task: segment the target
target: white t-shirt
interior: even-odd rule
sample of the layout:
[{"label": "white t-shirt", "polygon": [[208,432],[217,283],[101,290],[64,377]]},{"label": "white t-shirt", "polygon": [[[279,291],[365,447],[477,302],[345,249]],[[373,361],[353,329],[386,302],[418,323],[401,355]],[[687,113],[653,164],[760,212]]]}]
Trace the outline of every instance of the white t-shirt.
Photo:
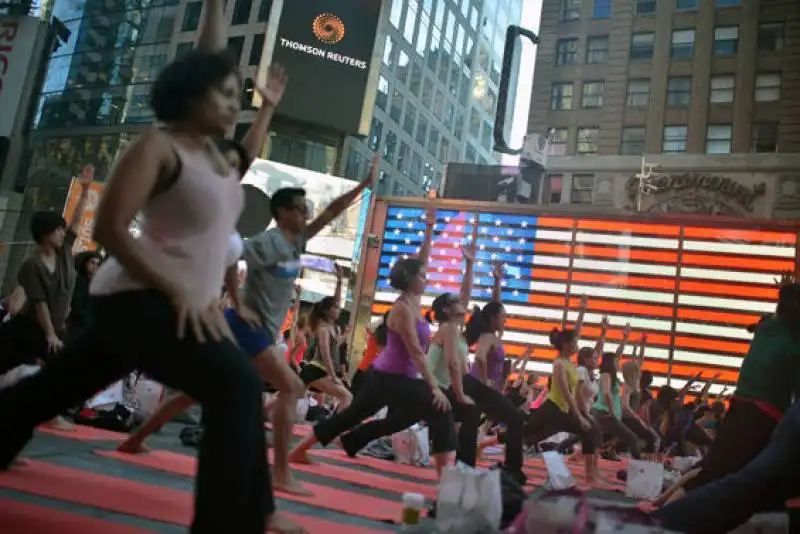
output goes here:
[{"label": "white t-shirt", "polygon": [[585,392],[591,392],[590,395],[585,394],[584,398],[587,411],[589,411],[597,396],[599,391],[599,386],[598,381],[592,378],[588,371],[583,365],[577,368],[578,381],[584,389],[585,387]]}]

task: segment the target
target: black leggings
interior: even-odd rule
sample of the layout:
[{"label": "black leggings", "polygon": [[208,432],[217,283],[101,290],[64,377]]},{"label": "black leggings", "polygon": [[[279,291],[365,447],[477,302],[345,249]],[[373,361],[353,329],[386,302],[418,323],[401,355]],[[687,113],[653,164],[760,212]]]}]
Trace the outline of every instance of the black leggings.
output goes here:
[{"label": "black leggings", "polygon": [[[514,407],[513,403],[497,390],[486,385],[471,375],[465,375],[463,379],[464,393],[475,401],[475,407],[457,403],[453,389],[446,390],[453,406],[454,420],[461,423],[458,436],[457,460],[474,467],[476,463],[477,439],[481,413],[485,413],[493,420],[506,424],[506,467],[513,472],[521,472],[523,460],[523,433],[524,415],[522,411]],[[364,423],[342,437],[342,443],[348,454],[354,455],[373,440],[396,433],[403,430],[416,422],[403,414],[398,414],[384,419]]]},{"label": "black leggings", "polygon": [[562,432],[573,434],[580,437],[582,452],[586,454],[593,454],[601,440],[601,431],[599,425],[593,421],[589,429],[584,430],[576,416],[568,412],[563,412],[552,400],[546,400],[538,409],[532,410],[528,416],[525,428],[525,438],[528,442],[536,443],[553,435]]},{"label": "black leggings", "polygon": [[355,428],[386,405],[398,417],[403,417],[412,422],[404,427],[419,421],[428,422],[433,454],[449,452],[456,450],[456,440],[453,414],[449,411],[440,411],[433,406],[433,395],[427,384],[422,379],[415,379],[402,375],[386,373],[372,369],[362,389],[347,408],[331,417],[316,424],[313,428],[316,439],[324,446],[347,431]]},{"label": "black leggings", "polygon": [[360,369],[357,369],[354,374],[351,381],[351,391],[354,396],[358,394],[365,384],[369,375],[369,370],[365,371]]},{"label": "black leggings", "polygon": [[602,410],[593,410],[592,414],[599,425],[603,433],[611,435],[622,443],[623,446],[627,448],[632,458],[641,460],[642,452],[639,446],[639,439],[645,441],[647,445],[646,452],[651,453],[656,452],[656,447],[658,440],[657,436],[651,432],[637,419],[630,417],[624,417],[618,420],[614,415]]},{"label": "black leggings", "polygon": [[0,391],[0,426],[3,436],[0,442],[0,468],[7,468],[30,439],[36,426],[52,418],[65,408],[82,402],[137,368],[167,386],[184,392],[200,403],[203,409],[204,438],[200,446],[194,505],[195,515],[191,529],[192,534],[215,534],[226,531],[253,534],[264,534],[266,517],[275,511],[268,470],[262,411],[261,384],[252,361],[230,341],[198,343],[190,334],[183,341],[176,338],[176,317],[168,299],[157,291],[133,291],[94,299],[95,322],[90,329],[71,342],[38,373],[5,390]]}]

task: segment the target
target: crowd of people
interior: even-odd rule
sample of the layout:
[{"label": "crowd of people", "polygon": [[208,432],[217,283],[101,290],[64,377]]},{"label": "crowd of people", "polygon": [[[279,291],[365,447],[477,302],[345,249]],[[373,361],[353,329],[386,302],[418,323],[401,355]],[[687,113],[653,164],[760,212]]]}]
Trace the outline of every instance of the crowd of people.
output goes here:
[{"label": "crowd of people", "polygon": [[[739,382],[730,398],[709,399],[709,387],[716,377],[693,376],[680,391],[667,386],[654,390],[652,375],[644,368],[646,335],[625,327],[625,337],[615,351],[604,351],[608,319],[594,347],[580,347],[581,329],[589,301],[583,297],[576,323],[551,331],[550,340],[557,353],[546,388],[526,368],[531,351],[514,365],[506,355],[503,338],[506,316],[501,289],[503,266],[493,266],[494,292],[488,305],[470,310],[477,239],[476,221],[462,248],[464,275],[460,294],[441,293],[425,311],[420,300],[427,290],[426,272],[437,214],[432,203],[427,210],[425,240],[418,254],[395,262],[389,280],[400,294],[369,337],[365,354],[351,380],[338,357],[343,335],[338,326],[342,273],[335,294],[316,303],[307,315],[300,313],[296,283],[306,242],[352,204],[380,171],[377,155],[365,179],[310,221],[303,189],[279,189],[270,200],[272,228],[244,241],[234,231],[244,203],[240,182],[265,140],[271,119],[287,86],[288,74],[275,64],[257,88],[263,103],[242,141],[227,138],[238,117],[242,84],[236,65],[226,56],[222,0],[207,0],[197,50],[167,65],[154,84],[151,103],[160,126],[139,136],[119,158],[98,207],[94,238],[106,253],[71,254],[79,219],[67,222],[55,212],[35,212],[30,225],[36,248],[18,270],[19,287],[3,303],[6,319],[0,331],[0,376],[23,366],[34,370],[0,390],[0,470],[24,463],[18,455],[41,423],[70,428],[62,415],[134,369],[177,391],[119,449],[127,453],[142,453],[147,436],[193,403],[202,404],[204,433],[200,446],[192,533],[304,532],[275,509],[274,490],[308,496],[309,491],[292,476],[291,463],[310,463],[309,448],[336,442],[353,457],[372,441],[423,422],[429,429],[433,462],[438,473],[457,460],[474,467],[483,448],[492,443],[506,446],[502,470],[524,484],[524,455],[555,434],[570,435],[556,447],[584,463],[587,482],[603,483],[599,459],[616,460],[620,454],[661,462],[667,456],[702,455],[702,460],[658,500],[655,515],[671,530],[702,533],[725,532],[759,510],[772,509],[794,495],[798,412],[793,402],[800,383],[800,287],[790,276],[782,279],[776,313],[753,326],[754,340],[742,366]],[[310,390],[333,401],[334,409],[307,437],[289,448],[298,401]],[[274,461],[270,474],[264,428],[265,415],[272,422]],[[239,287],[237,264],[241,257],[248,266],[243,289]],[[76,213],[81,213],[92,177],[86,175]],[[292,328],[283,332],[284,318],[294,304]],[[136,238],[128,231],[135,217],[141,231]],[[634,338],[637,346],[629,356],[624,352]],[[264,385],[275,394],[264,403]],[[222,286],[229,306],[220,306]],[[386,408],[386,418],[373,417]]]}]

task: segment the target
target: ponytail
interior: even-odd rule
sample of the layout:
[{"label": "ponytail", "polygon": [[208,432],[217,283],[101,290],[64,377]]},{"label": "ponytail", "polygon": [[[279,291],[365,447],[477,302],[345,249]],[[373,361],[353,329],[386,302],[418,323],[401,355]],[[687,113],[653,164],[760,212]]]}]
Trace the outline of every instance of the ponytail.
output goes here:
[{"label": "ponytail", "polygon": [[490,332],[489,324],[480,308],[476,306],[473,308],[470,320],[467,322],[465,330],[465,335],[468,346],[474,345],[483,334]]},{"label": "ponytail", "polygon": [[387,319],[389,312],[386,312],[383,317],[379,325],[374,329],[373,334],[377,342],[380,347],[386,347],[388,332]]},{"label": "ponytail", "polygon": [[549,335],[549,340],[552,346],[561,352],[568,344],[573,342],[575,338],[575,331],[571,329],[566,329],[562,330],[558,328],[553,328]]}]

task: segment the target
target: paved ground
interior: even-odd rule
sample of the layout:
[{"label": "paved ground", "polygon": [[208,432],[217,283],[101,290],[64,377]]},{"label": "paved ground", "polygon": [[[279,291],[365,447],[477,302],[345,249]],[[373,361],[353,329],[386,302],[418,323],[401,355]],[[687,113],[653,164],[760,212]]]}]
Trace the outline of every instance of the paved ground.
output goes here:
[{"label": "paved ground", "polygon": [[[98,450],[113,451],[116,441],[82,441],[40,432],[24,454],[37,466],[55,465],[112,477],[111,484],[98,490],[87,490],[78,482],[73,492],[94,491],[102,494],[96,496],[95,507],[72,503],[70,494],[58,499],[37,496],[51,479],[39,477],[36,487],[24,487],[27,476],[23,467],[14,476],[23,486],[10,490],[2,478],[10,475],[0,475],[0,534],[31,532],[39,534],[63,534],[77,530],[53,527],[34,529],[44,518],[44,511],[60,511],[101,519],[109,523],[96,531],[111,534],[129,532],[123,526],[135,527],[131,532],[177,533],[187,531],[181,520],[160,521],[137,516],[153,517],[152,510],[156,505],[135,514],[112,513],[104,503],[118,488],[113,482],[123,479],[144,484],[150,487],[169,488],[188,495],[193,491],[193,481],[191,477],[131,464],[96,454]],[[384,504],[387,510],[384,521],[366,519],[327,509],[312,502],[305,503],[279,498],[279,508],[290,513],[329,521],[328,527],[316,527],[312,534],[350,534],[364,528],[369,532],[399,532],[399,527],[389,523],[398,519],[391,510],[400,503],[402,488],[387,487],[384,480],[383,489],[375,489],[382,484],[370,484],[350,482],[312,471],[296,473],[302,482],[324,486],[340,492],[341,501],[353,501],[362,495],[383,500],[368,502],[369,507]],[[349,462],[335,455],[317,459],[321,464],[337,466],[356,472],[365,472],[392,478],[398,485],[405,481],[425,484],[433,491],[434,483],[415,476],[408,476],[375,469],[377,460],[362,465]],[[150,448],[193,456],[196,451],[181,445],[177,435],[183,425],[171,424],[149,441]],[[10,520],[17,510],[23,508],[29,512],[22,528]],[[594,496],[619,499],[621,493],[592,489]],[[542,481],[539,470],[534,474],[532,489]],[[423,531],[432,531],[432,521],[428,520]],[[43,514],[36,514],[37,508],[25,507],[24,503],[36,505]],[[608,465],[609,473],[616,465]],[[57,523],[57,519],[50,518],[50,522]],[[347,473],[339,469],[339,475]],[[88,532],[84,527],[82,534]]]}]

